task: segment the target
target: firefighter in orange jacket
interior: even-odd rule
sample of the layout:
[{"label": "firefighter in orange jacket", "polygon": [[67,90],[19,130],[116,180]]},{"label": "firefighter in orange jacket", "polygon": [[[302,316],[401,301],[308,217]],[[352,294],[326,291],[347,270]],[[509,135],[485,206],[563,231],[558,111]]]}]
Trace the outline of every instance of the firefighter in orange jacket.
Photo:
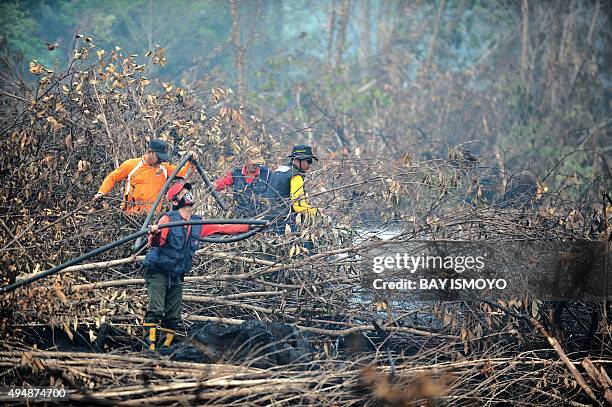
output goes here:
[{"label": "firefighter in orange jacket", "polygon": [[[147,213],[161,191],[169,175],[175,170],[175,166],[169,164],[168,144],[164,141],[159,139],[154,139],[149,142],[147,151],[142,157],[126,160],[106,177],[94,198],[94,202],[108,194],[118,182],[125,180],[125,184],[121,208],[128,214],[134,214]],[[187,163],[176,176],[185,177],[191,170],[191,163]],[[191,152],[193,158],[197,157]]]}]

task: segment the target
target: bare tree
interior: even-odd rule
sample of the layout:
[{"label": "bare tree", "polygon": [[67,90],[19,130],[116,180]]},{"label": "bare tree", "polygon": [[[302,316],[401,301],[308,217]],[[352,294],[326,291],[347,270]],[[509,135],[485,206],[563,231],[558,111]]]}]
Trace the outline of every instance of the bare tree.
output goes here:
[{"label": "bare tree", "polygon": [[431,38],[430,45],[425,65],[423,65],[427,68],[430,66],[435,50],[442,13],[445,6],[445,0],[441,0],[439,7],[438,7],[435,19],[432,36]]},{"label": "bare tree", "polygon": [[350,10],[351,0],[342,0],[340,7],[338,25],[337,49],[336,60],[336,66],[338,67],[342,62],[343,54],[345,50],[346,44],[346,34],[349,18],[349,14]]},{"label": "bare tree", "polygon": [[370,0],[361,0],[359,5],[361,14],[361,19],[360,23],[362,27],[360,34],[359,58],[362,64],[362,65],[369,59],[370,53],[371,23],[370,25],[370,9],[371,7]]},{"label": "bare tree", "polygon": [[230,7],[232,19],[231,37],[235,50],[235,66],[238,77],[238,95],[241,102],[242,103],[244,99],[245,89],[245,75],[244,71],[245,59],[245,47],[241,45],[237,0],[230,0]]},{"label": "bare tree", "polygon": [[521,45],[521,58],[520,63],[521,73],[521,77],[523,81],[527,81],[530,48],[529,39],[529,4],[528,0],[522,0],[521,6],[522,20]]},{"label": "bare tree", "polygon": [[329,34],[327,48],[327,60],[329,65],[331,65],[333,54],[333,48],[335,31],[336,23],[336,0],[331,0],[331,7],[329,13]]}]

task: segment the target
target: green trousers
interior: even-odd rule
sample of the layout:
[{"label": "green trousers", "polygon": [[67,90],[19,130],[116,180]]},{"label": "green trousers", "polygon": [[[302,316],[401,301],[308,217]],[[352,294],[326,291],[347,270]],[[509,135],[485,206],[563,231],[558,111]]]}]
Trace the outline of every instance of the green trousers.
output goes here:
[{"label": "green trousers", "polygon": [[181,311],[183,282],[181,277],[174,276],[170,277],[165,273],[145,269],[145,280],[147,289],[148,301],[148,305],[143,322],[158,324],[162,327],[177,331],[181,322]]}]

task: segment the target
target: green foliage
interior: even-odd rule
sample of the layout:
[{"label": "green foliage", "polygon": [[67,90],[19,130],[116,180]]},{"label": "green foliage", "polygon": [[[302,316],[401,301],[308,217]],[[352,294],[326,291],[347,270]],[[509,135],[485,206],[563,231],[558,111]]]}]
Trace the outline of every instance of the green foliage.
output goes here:
[{"label": "green foliage", "polygon": [[[80,34],[93,38],[99,45],[109,47],[120,46],[142,55],[159,44],[166,48],[168,64],[161,74],[176,78],[195,64],[209,69],[220,64],[229,64],[230,52],[226,51],[219,52],[215,48],[226,40],[229,32],[230,18],[228,8],[218,2],[203,0],[196,1],[176,0],[159,2],[150,0],[111,0],[103,2],[94,0],[70,1],[37,1],[6,3],[0,4],[2,32],[9,40],[12,49],[24,53],[28,60],[35,59],[49,66],[56,60],[65,65],[71,58],[75,35]],[[52,52],[46,47],[46,42],[58,45]]]},{"label": "green foliage", "polygon": [[26,60],[33,59],[37,54],[37,50],[42,48],[45,44],[34,34],[38,31],[39,27],[37,22],[24,7],[23,2],[0,2],[0,36],[6,40],[11,50],[22,53]]}]

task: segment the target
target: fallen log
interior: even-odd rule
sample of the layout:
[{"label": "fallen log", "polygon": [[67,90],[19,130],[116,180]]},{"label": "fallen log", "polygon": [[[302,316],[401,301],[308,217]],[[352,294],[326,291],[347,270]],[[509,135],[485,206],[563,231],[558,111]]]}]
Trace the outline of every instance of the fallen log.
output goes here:
[{"label": "fallen log", "polygon": [[[371,325],[354,326],[354,327],[338,330],[317,328],[298,325],[294,325],[295,328],[302,332],[317,334],[335,337],[344,337],[350,334],[354,333],[370,331],[375,331],[375,327]],[[435,333],[412,328],[385,325],[384,329],[389,332],[398,332],[409,333],[420,336],[432,337],[444,339],[459,340],[458,336]],[[196,315],[189,315],[184,318],[194,322],[213,322],[217,323],[239,325],[244,323],[247,321],[241,319],[213,317]]]},{"label": "fallen log", "polygon": [[[84,291],[99,288],[117,287],[119,286],[143,284],[145,283],[144,278],[138,278],[134,279],[112,280],[103,281],[73,286],[74,291]],[[186,277],[184,281],[189,282],[218,281],[230,281],[247,280],[256,277],[259,273],[242,273],[233,275],[229,274],[221,275],[192,276]]]},{"label": "fallen log", "polygon": [[102,361],[132,363],[142,365],[147,365],[162,366],[179,369],[192,369],[221,375],[230,373],[235,374],[258,374],[263,372],[264,370],[256,368],[227,364],[212,364],[172,361],[151,356],[149,357],[120,354],[79,352],[47,351],[32,349],[19,351],[0,351],[0,357],[12,357],[21,360],[25,353],[33,357],[66,360],[77,360],[81,361],[85,364],[91,364],[91,360]]},{"label": "fallen log", "polygon": [[182,300],[187,302],[208,303],[215,303],[235,307],[237,307],[262,313],[271,314],[275,311],[270,308],[265,308],[243,303],[211,297],[184,295]]},{"label": "fallen log", "polygon": [[[96,262],[72,266],[65,268],[63,272],[85,271],[109,268],[116,266],[134,263],[143,261],[145,256],[141,255],[142,256],[132,256],[124,258],[100,262]],[[257,264],[272,266],[276,264],[276,263],[266,260],[246,257],[224,252],[210,252],[205,249],[196,250],[196,255],[201,255],[205,254],[211,257]],[[17,277],[17,281],[26,280],[37,273],[18,275]]]}]

